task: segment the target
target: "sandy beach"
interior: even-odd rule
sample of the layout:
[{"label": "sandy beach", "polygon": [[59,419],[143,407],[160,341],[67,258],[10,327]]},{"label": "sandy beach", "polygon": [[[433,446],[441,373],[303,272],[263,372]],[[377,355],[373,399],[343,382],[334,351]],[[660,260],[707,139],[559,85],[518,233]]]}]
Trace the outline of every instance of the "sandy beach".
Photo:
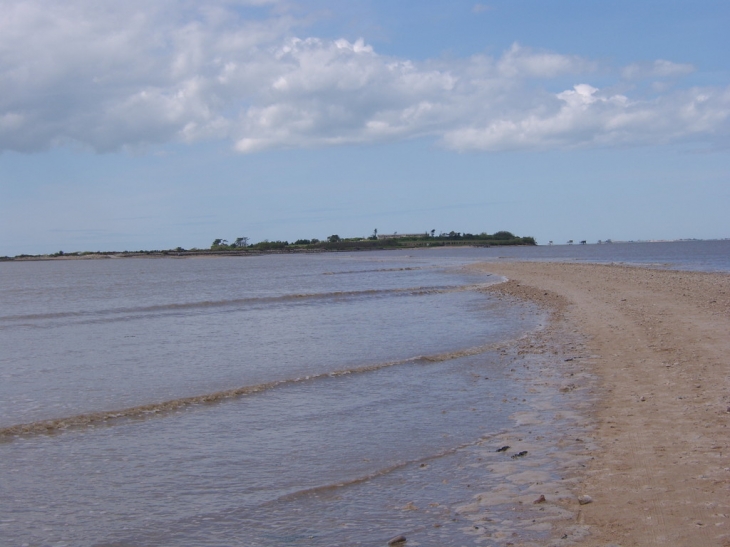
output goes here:
[{"label": "sandy beach", "polygon": [[[551,502],[569,511],[572,517],[553,523],[554,545],[578,544],[588,546],[730,546],[730,322],[730,275],[649,269],[619,265],[521,262],[503,262],[478,265],[480,270],[505,276],[510,280],[493,288],[506,296],[530,300],[553,311],[554,321],[564,325],[549,331],[559,344],[560,332],[579,332],[585,341],[580,357],[596,379],[592,402],[584,417],[591,425],[594,441],[584,455],[585,467],[577,470],[571,488],[574,497]],[[579,505],[578,496],[589,495],[592,502]],[[574,533],[577,527],[587,532],[581,536]]]}]

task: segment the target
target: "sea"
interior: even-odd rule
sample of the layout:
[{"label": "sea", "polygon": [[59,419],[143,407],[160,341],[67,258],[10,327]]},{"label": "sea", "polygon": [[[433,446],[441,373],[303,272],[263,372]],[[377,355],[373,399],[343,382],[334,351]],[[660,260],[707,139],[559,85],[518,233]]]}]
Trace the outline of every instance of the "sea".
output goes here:
[{"label": "sea", "polygon": [[[0,262],[0,546],[378,546],[401,534],[410,546],[506,545],[522,534],[539,541],[548,529],[522,526],[511,516],[509,503],[494,506],[479,522],[465,510],[478,493],[498,491],[507,479],[496,471],[501,458],[510,466],[529,465],[529,454],[519,461],[497,450],[534,394],[513,350],[518,341],[546,327],[546,314],[532,305],[499,298],[484,288],[504,279],[466,269],[469,264],[499,260],[524,260],[614,263],[689,270],[730,272],[730,240],[489,248],[442,248],[345,253],[287,254],[216,258],[145,258]],[[535,424],[523,433],[541,440],[543,454],[554,453],[549,423]],[[537,470],[546,478],[562,472],[546,458]],[[545,357],[544,367],[560,367],[564,356]],[[545,414],[559,407],[542,402]]]}]

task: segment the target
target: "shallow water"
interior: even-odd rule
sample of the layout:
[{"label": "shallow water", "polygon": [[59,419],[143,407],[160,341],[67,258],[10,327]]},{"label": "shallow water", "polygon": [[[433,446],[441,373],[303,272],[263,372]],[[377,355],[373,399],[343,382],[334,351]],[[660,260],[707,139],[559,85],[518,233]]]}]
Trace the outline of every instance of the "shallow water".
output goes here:
[{"label": "shallow water", "polygon": [[[239,259],[162,260],[115,260],[3,264],[1,288],[0,355],[0,473],[3,477],[0,530],[3,543],[42,545],[200,545],[207,544],[278,545],[306,537],[307,545],[372,544],[407,524],[394,508],[409,489],[446,504],[469,499],[471,487],[444,487],[442,482],[478,481],[469,471],[457,472],[459,452],[509,424],[510,405],[493,404],[493,398],[521,398],[520,385],[506,379],[496,347],[541,324],[542,315],[501,302],[476,289],[499,278],[466,274],[457,267],[471,259],[376,253],[367,255],[268,256]],[[332,496],[350,496],[350,502],[322,502]],[[426,526],[414,512],[409,527]]]},{"label": "shallow water", "polygon": [[542,245],[534,247],[509,247],[478,250],[476,255],[482,255],[485,260],[504,259],[600,263],[622,263],[632,265],[671,269],[716,272],[730,272],[730,239],[723,240],[678,241],[670,242],[629,242],[606,244]]},{"label": "shallow water", "polygon": [[[540,477],[539,485],[555,474],[559,454],[550,431],[567,414],[556,387],[549,356],[541,356],[539,382],[531,387],[513,341],[541,327],[546,318],[533,307],[499,300],[477,289],[500,278],[465,273],[461,265],[506,256],[520,259],[619,262],[665,265],[678,247],[649,247],[640,253],[617,244],[566,248],[454,249],[213,259],[157,260],[145,259],[0,263],[0,543],[4,545],[247,545],[380,545],[396,534],[407,533],[410,545],[452,546],[506,543],[505,530],[539,539],[546,528],[517,522],[512,504],[490,510],[491,529],[464,510],[479,492],[501,492],[521,476]],[[695,269],[722,269],[725,246],[714,246],[672,263]],[[529,459],[514,461],[494,447],[531,441]],[[540,405],[540,420],[517,424],[530,405]],[[509,494],[533,496],[531,483],[522,482]]]}]

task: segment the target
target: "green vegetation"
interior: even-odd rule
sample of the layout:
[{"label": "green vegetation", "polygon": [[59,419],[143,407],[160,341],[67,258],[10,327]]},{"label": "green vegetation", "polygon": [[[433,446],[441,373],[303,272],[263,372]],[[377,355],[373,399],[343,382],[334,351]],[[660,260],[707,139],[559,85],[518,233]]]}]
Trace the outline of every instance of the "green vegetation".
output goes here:
[{"label": "green vegetation", "polygon": [[336,234],[330,235],[323,241],[315,238],[311,239],[298,239],[292,243],[285,241],[272,241],[266,240],[253,244],[248,244],[248,238],[237,238],[234,244],[230,244],[224,239],[215,239],[209,249],[214,252],[233,251],[255,252],[276,251],[296,252],[301,251],[321,251],[383,249],[396,248],[407,248],[433,246],[451,246],[455,245],[466,246],[523,245],[537,245],[533,237],[519,237],[507,231],[499,231],[491,235],[484,232],[479,234],[463,233],[453,231],[436,235],[435,230],[421,234],[406,234],[378,235],[377,228],[369,237],[343,238]]},{"label": "green vegetation", "polygon": [[405,248],[451,246],[477,246],[518,245],[527,246],[536,245],[534,237],[519,237],[507,231],[499,231],[491,235],[484,232],[478,234],[464,233],[452,231],[438,234],[433,230],[418,234],[381,234],[376,228],[370,236],[364,237],[343,238],[336,234],[330,235],[324,240],[316,239],[298,239],[293,242],[264,240],[257,243],[250,243],[248,237],[238,237],[231,243],[224,239],[215,239],[209,249],[186,249],[180,246],[167,250],[109,251],[59,252],[43,255],[33,255],[23,254],[13,257],[1,256],[0,261],[19,260],[94,258],[149,256],[170,256],[175,257],[218,254],[225,255],[234,255],[257,254],[269,252],[307,252],[352,251]]}]

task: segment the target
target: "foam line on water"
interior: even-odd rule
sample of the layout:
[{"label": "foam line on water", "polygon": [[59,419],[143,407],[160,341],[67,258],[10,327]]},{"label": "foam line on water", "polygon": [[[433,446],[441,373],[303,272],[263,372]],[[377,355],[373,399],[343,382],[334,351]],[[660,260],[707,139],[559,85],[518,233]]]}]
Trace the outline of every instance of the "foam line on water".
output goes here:
[{"label": "foam line on water", "polygon": [[466,448],[478,445],[492,437],[504,433],[503,432],[482,436],[476,440],[460,444],[456,446],[450,447],[436,453],[414,459],[399,462],[359,477],[335,483],[317,486],[300,490],[286,494],[262,505],[267,505],[278,502],[294,500],[298,498],[310,495],[327,492],[355,485],[369,481],[379,477],[387,475],[409,466],[429,462],[455,453]]},{"label": "foam line on water", "polygon": [[[305,293],[266,297],[258,297],[194,302],[175,304],[164,304],[148,306],[126,307],[86,311],[0,316],[0,329],[20,327],[40,327],[66,325],[66,321],[53,321],[66,319],[71,320],[76,324],[122,321],[137,317],[148,317],[185,312],[191,310],[204,310],[220,308],[252,308],[280,303],[289,304],[357,299],[362,298],[376,298],[394,296],[422,296],[474,290],[478,290],[493,283],[454,286],[426,286],[386,289],[371,289],[359,291],[340,291],[324,293]],[[34,322],[52,321],[44,324]]]},{"label": "foam line on water", "polygon": [[131,407],[124,409],[86,413],[68,417],[24,423],[0,428],[0,442],[7,442],[19,436],[28,436],[59,433],[68,430],[104,425],[111,426],[128,421],[166,415],[172,412],[195,406],[215,404],[244,396],[252,395],[289,385],[320,380],[352,374],[360,374],[372,372],[385,368],[402,365],[413,365],[443,362],[496,350],[504,347],[511,342],[500,342],[429,355],[424,355],[398,360],[384,362],[301,377],[278,380],[209,393]]},{"label": "foam line on water", "polygon": [[353,274],[372,273],[389,272],[412,271],[427,269],[423,267],[401,267],[399,268],[380,268],[376,269],[356,270],[340,271],[324,272],[323,275],[338,275]]}]

